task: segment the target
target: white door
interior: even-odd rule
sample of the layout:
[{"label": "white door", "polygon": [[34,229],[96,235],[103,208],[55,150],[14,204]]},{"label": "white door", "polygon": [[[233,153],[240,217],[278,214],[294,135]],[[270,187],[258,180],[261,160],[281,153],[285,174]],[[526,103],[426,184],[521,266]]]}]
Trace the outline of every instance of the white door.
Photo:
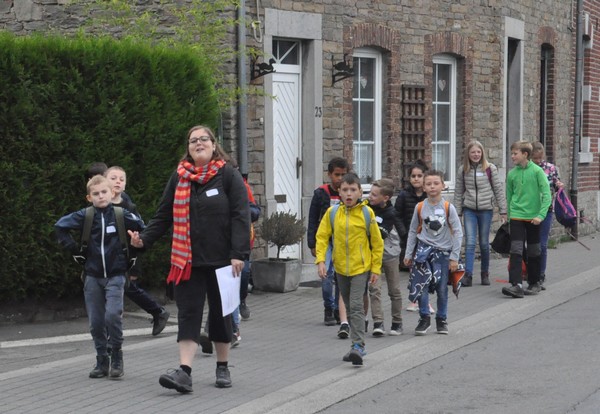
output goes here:
[{"label": "white door", "polygon": [[[285,68],[289,70],[291,65],[277,65],[276,71],[273,75],[273,94],[275,98],[273,104],[274,162],[274,193],[278,212],[288,212],[295,213],[298,218],[302,217],[300,208],[301,192],[301,166],[300,123],[300,73],[284,73]],[[282,249],[281,257],[300,258],[300,244],[289,246]]]}]

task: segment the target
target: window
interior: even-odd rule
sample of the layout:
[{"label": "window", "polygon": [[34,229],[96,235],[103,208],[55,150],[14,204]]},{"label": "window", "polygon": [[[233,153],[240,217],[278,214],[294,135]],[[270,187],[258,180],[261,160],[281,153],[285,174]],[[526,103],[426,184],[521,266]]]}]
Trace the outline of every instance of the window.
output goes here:
[{"label": "window", "polygon": [[453,187],[455,179],[456,149],[456,59],[450,56],[444,55],[439,55],[434,57],[433,62],[433,92],[432,113],[433,117],[432,136],[432,167],[437,170],[444,172],[446,184]]},{"label": "window", "polygon": [[274,39],[272,45],[272,52],[277,64],[282,64],[299,65],[299,53],[300,45],[298,41]]},{"label": "window", "polygon": [[[353,90],[353,128],[354,132],[353,143],[353,168],[360,178],[362,184],[368,184],[381,177],[381,87],[382,71],[381,55],[374,51],[366,49],[356,49],[353,58],[354,77]],[[368,192],[368,187],[362,189]]]}]

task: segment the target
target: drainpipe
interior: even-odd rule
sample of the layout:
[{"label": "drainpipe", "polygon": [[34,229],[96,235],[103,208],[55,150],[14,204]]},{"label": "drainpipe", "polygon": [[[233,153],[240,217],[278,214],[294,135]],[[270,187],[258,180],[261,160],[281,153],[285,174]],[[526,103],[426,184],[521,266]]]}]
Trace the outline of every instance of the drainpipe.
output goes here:
[{"label": "drainpipe", "polygon": [[237,32],[238,58],[237,76],[238,80],[238,90],[240,94],[237,107],[238,119],[238,161],[239,169],[242,175],[247,176],[248,172],[248,154],[247,131],[247,95],[246,91],[247,87],[246,68],[247,66],[246,51],[245,0],[241,0],[237,12],[238,28]]},{"label": "drainpipe", "polygon": [[[578,195],[577,187],[578,183],[578,175],[579,153],[582,124],[582,98],[583,58],[584,54],[583,47],[583,0],[577,0],[577,13],[576,18],[577,22],[576,31],[576,62],[575,97],[574,120],[574,133],[572,153],[571,185],[570,194],[571,201],[577,212],[578,210],[578,203],[577,199]],[[578,223],[576,223],[572,230],[573,236],[577,237],[578,233]]]}]

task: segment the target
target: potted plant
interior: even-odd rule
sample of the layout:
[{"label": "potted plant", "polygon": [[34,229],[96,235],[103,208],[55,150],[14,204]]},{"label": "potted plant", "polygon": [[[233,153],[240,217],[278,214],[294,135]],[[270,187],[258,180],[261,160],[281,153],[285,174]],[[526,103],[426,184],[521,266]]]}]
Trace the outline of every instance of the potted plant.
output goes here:
[{"label": "potted plant", "polygon": [[299,285],[302,273],[302,264],[298,259],[292,258],[280,258],[281,250],[286,246],[290,246],[299,243],[302,239],[306,230],[302,219],[298,219],[296,214],[289,212],[275,212],[269,217],[263,220],[261,228],[261,237],[271,246],[277,248],[277,254],[275,258],[269,258],[257,259],[252,261],[252,275],[255,288],[259,290],[277,292],[289,292],[297,289]]}]

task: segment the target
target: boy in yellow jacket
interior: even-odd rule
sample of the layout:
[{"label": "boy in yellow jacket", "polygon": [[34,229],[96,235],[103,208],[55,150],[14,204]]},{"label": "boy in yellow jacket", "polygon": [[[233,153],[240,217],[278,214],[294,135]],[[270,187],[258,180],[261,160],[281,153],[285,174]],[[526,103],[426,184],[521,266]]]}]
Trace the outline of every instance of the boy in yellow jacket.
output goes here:
[{"label": "boy in yellow jacket", "polygon": [[329,208],[320,223],[316,236],[316,261],[319,277],[323,279],[328,275],[325,263],[327,248],[331,238],[333,246],[332,257],[336,279],[344,303],[348,312],[351,328],[350,336],[352,340],[351,350],[343,357],[344,361],[352,362],[353,365],[362,365],[365,354],[365,343],[363,297],[367,283],[374,283],[380,274],[384,243],[373,211],[367,205],[367,201],[359,201],[362,193],[359,177],[353,173],[347,173],[342,179],[339,192],[341,201],[339,205]]}]

